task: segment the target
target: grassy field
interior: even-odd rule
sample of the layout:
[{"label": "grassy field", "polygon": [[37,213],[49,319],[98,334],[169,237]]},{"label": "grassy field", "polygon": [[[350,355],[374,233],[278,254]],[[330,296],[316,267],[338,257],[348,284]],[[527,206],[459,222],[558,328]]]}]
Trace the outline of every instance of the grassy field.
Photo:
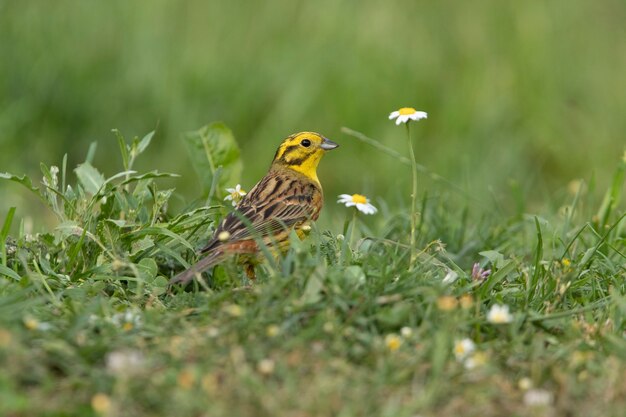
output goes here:
[{"label": "grassy field", "polygon": [[[409,217],[383,206],[377,216],[386,220],[382,227],[367,228],[353,209],[346,208],[344,230],[314,229],[309,241],[294,240],[286,256],[265,261],[256,282],[249,282],[235,264],[220,265],[207,280],[186,291],[166,286],[169,278],[195,258],[193,249],[200,247],[226,209],[219,205],[200,206],[177,215],[168,215],[167,204],[173,190],[158,187],[166,173],[129,171],[153,135],[131,143],[119,137],[125,171],[107,179],[87,160],[75,170],[77,181],[63,168],[42,166],[45,187],[36,188],[24,177],[8,178],[32,189],[58,218],[58,226],[51,233],[8,237],[14,211],[4,221],[0,295],[0,359],[3,371],[0,381],[0,406],[3,415],[258,415],[277,416],[342,415],[403,416],[426,415],[620,415],[626,406],[626,313],[625,254],[626,213],[617,210],[626,169],[626,158],[618,162],[613,183],[599,207],[589,200],[585,184],[580,182],[559,213],[548,217],[521,215],[505,218],[488,211],[477,217],[446,199],[422,199],[419,215],[416,261],[410,264]],[[222,149],[209,159],[220,162],[225,142],[236,146],[226,127],[215,125],[185,139],[191,147],[202,138],[216,138]],[[237,175],[236,159],[223,164],[222,176]],[[207,187],[220,180],[207,179]]]},{"label": "grassy field", "polygon": [[[460,416],[623,416],[626,405],[626,211],[624,207],[626,107],[626,5],[618,0],[599,3],[584,0],[508,2],[485,0],[474,2],[273,2],[255,6],[229,2],[115,1],[89,4],[61,0],[52,7],[41,3],[0,1],[0,370],[0,416]],[[252,284],[234,262],[227,262],[188,288],[168,288],[168,279],[198,258],[195,253],[230,207],[223,204],[225,188],[240,183],[248,190],[264,173],[282,137],[302,129],[319,131],[342,145],[323,159],[318,173],[327,197],[322,216],[306,241],[293,240],[285,256],[266,260]],[[428,119],[410,125],[418,163],[416,251],[410,252],[411,173],[404,127],[387,120],[388,113],[408,104],[429,112]],[[380,211],[370,217],[334,202],[339,193],[365,193]]]}]

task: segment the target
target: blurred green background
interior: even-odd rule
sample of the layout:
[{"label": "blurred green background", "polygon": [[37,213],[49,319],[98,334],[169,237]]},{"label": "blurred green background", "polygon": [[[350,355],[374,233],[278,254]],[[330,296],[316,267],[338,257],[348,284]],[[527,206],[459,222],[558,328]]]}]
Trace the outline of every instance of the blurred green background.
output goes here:
[{"label": "blurred green background", "polygon": [[[158,128],[154,142],[137,168],[177,172],[184,176],[163,186],[175,186],[184,200],[191,201],[201,193],[181,140],[182,133],[219,119],[230,125],[241,145],[244,164],[243,186],[248,188],[263,175],[281,138],[296,131],[315,130],[342,144],[339,150],[326,156],[319,173],[326,190],[328,212],[337,193],[365,192],[376,202],[408,203],[410,169],[341,132],[342,125],[359,131],[405,153],[404,129],[387,120],[388,113],[405,105],[429,112],[428,120],[412,126],[419,161],[489,206],[494,199],[506,210],[514,188],[519,189],[528,210],[539,210],[563,196],[571,179],[594,179],[603,190],[624,150],[626,121],[626,4],[623,0],[483,1],[294,1],[252,2],[230,1],[0,1],[0,170],[40,178],[39,162],[57,166],[67,152],[71,168],[84,159],[90,142],[99,141],[95,165],[109,176],[122,169],[112,128],[119,128],[127,138]],[[46,222],[39,206],[16,184],[0,181],[0,217],[12,206],[18,206],[18,216],[33,215],[37,226]],[[457,192],[447,186],[422,179],[421,192],[428,187],[431,196]]]}]

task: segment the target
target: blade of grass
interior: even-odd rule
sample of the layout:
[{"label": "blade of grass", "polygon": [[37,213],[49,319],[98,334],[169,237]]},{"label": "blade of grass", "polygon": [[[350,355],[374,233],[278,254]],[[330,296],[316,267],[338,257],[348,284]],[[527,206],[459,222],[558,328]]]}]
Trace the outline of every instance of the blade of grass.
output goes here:
[{"label": "blade of grass", "polygon": [[532,298],[535,295],[539,281],[543,273],[542,274],[543,269],[541,265],[541,261],[543,257],[543,240],[541,228],[538,217],[535,215],[534,220],[536,229],[537,239],[537,244],[535,252],[534,269],[532,276],[527,289],[526,306],[528,307]]},{"label": "blade of grass", "polygon": [[6,267],[7,263],[6,252],[6,246],[8,234],[11,226],[16,209],[16,207],[11,207],[8,212],[6,217],[2,228],[0,232],[0,244],[2,245],[1,250],[2,261],[2,265]]}]

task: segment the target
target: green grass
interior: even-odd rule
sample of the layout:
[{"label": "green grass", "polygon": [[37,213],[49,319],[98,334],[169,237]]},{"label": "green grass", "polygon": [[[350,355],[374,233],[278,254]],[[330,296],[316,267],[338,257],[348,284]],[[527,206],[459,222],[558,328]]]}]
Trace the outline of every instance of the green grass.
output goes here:
[{"label": "green grass", "polygon": [[[273,2],[192,1],[14,2],[0,0],[0,416],[134,415],[399,416],[516,415],[622,416],[626,405],[626,226],[624,205],[626,84],[626,3],[622,0],[435,1]],[[187,266],[229,208],[221,206],[225,186],[240,183],[247,190],[262,176],[282,137],[301,130],[316,130],[342,145],[323,160],[318,173],[328,201],[308,241],[294,243],[284,258],[264,264],[252,287],[235,264],[225,264],[190,289],[167,291],[168,278]],[[387,120],[388,113],[404,105],[430,113],[412,132],[418,165],[416,263],[410,268],[410,162],[403,130]],[[333,202],[339,193],[365,193],[379,209],[378,215],[353,217],[353,212]],[[478,366],[471,369],[453,353],[455,343],[466,338],[475,342]],[[508,305],[514,321],[499,325],[488,323],[487,314],[495,304]],[[471,281],[474,263],[493,271],[485,282]],[[193,131],[211,120],[223,120],[234,132],[219,125]],[[453,284],[442,282],[450,269],[459,275]],[[533,399],[547,398],[544,406],[529,406]],[[121,136],[153,131],[132,140]]]},{"label": "green grass", "polygon": [[[473,202],[440,184],[421,191],[415,267],[410,268],[408,199],[396,207],[382,203],[373,223],[346,210],[344,228],[314,229],[308,241],[294,241],[285,256],[262,264],[257,281],[251,284],[235,264],[220,265],[205,282],[185,290],[167,288],[167,279],[196,258],[193,249],[201,246],[225,211],[216,193],[178,213],[167,209],[173,191],[159,185],[174,174],[129,172],[133,163],[151,143],[152,134],[129,143],[119,135],[124,171],[106,179],[88,159],[72,173],[64,162],[58,172],[42,164],[45,185],[37,186],[24,177],[10,177],[33,191],[57,218],[55,229],[33,236],[22,231],[8,237],[12,222],[20,224],[12,209],[0,229],[3,245],[0,276],[0,414],[9,416],[130,415],[388,416],[523,415],[619,416],[626,406],[626,215],[619,205],[626,161],[619,161],[603,201],[593,197],[584,184],[561,202],[562,210],[504,216],[495,208],[476,209]],[[209,138],[230,134],[220,125],[186,136],[189,147],[205,142],[213,163],[228,153]],[[512,322],[494,325],[487,320],[487,312],[497,303],[510,306]],[[455,356],[454,344],[467,337],[475,343],[474,364]],[[472,280],[471,269],[475,262],[492,271],[485,281]],[[455,283],[442,282],[450,269],[459,274]],[[220,177],[204,177],[207,193]],[[216,175],[234,175],[227,162]],[[207,164],[197,157],[193,164]]]}]

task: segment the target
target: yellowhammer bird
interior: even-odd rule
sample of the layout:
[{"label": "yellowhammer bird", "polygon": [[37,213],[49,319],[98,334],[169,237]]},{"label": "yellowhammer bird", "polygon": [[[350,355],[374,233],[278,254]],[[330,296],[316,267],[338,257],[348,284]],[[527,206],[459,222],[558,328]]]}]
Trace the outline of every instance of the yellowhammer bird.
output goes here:
[{"label": "yellowhammer bird", "polygon": [[317,219],[323,204],[322,188],[317,176],[316,169],[324,153],[337,147],[337,144],[314,132],[300,132],[287,137],[279,147],[268,172],[239,203],[234,211],[228,214],[216,230],[206,247],[200,251],[207,255],[188,269],[172,279],[170,283],[185,283],[202,273],[231,255],[243,255],[241,259],[246,266],[246,272],[250,278],[254,277],[255,256],[259,251],[259,241],[270,247],[286,248],[290,231],[295,230],[299,237],[304,237],[304,227]]}]

